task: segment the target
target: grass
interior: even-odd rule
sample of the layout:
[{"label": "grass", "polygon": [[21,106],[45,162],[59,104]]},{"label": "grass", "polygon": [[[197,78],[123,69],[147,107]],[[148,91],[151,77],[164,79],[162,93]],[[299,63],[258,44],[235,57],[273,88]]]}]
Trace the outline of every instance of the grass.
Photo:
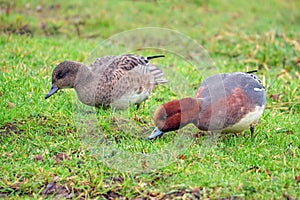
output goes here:
[{"label": "grass", "polygon": [[[0,23],[1,31],[0,42],[1,46],[0,107],[1,112],[0,119],[0,197],[11,198],[88,198],[162,198],[241,199],[264,199],[299,198],[300,154],[300,127],[299,122],[300,94],[299,90],[300,66],[299,1],[274,1],[241,3],[222,1],[200,1],[184,4],[179,2],[157,1],[149,3],[141,1],[75,2],[58,2],[48,3],[44,1],[27,3],[23,1],[13,2],[1,1]],[[144,139],[154,127],[152,117],[157,106],[167,101],[188,96],[193,96],[202,79],[212,73],[254,70],[260,69],[257,74],[267,89],[267,106],[252,139],[248,130],[236,135],[224,135],[214,143],[191,125],[179,131],[165,134],[161,139],[149,142]],[[44,96],[50,87],[52,69],[63,60],[74,60],[88,64],[97,57],[117,51],[133,52],[145,55],[165,53],[167,58],[152,61],[163,69],[169,81],[167,85],[158,87],[140,109],[130,108],[124,111],[102,110],[94,110],[79,104],[73,90],[63,90],[45,101]],[[190,59],[185,60],[169,51],[150,49],[134,50],[123,46],[118,49],[107,46],[103,50],[98,48],[103,41],[113,35],[134,28],[152,27],[173,28],[205,47],[214,63],[213,71],[198,67]],[[182,55],[188,55],[187,46],[170,45],[168,49],[182,51]],[[113,144],[102,143],[105,153],[99,152],[98,142],[102,137]],[[139,34],[129,39],[131,44],[139,44]],[[82,135],[84,129],[89,131],[87,135]]]}]

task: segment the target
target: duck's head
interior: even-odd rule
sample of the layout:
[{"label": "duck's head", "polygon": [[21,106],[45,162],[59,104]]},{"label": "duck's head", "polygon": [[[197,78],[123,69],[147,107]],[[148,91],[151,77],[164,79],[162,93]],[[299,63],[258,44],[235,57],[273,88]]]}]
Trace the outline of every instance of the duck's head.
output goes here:
[{"label": "duck's head", "polygon": [[183,99],[170,101],[158,107],[154,115],[154,122],[156,126],[156,127],[152,133],[148,138],[149,139],[153,139],[157,137],[162,136],[163,133],[171,131],[177,130],[190,123],[192,123],[196,124],[198,120],[199,116],[199,113],[201,108],[200,103],[197,99],[191,98],[185,98]]},{"label": "duck's head", "polygon": [[79,68],[81,64],[76,62],[70,61],[65,61],[61,63],[53,70],[52,77],[52,85],[50,91],[46,94],[45,99],[49,98],[51,96],[56,93],[59,89],[68,88],[73,88],[77,74]]}]

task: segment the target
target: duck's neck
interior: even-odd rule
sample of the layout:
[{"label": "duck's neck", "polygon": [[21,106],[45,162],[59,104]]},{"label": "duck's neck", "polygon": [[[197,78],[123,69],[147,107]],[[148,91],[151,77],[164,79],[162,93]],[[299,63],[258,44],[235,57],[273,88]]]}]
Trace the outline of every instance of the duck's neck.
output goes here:
[{"label": "duck's neck", "polygon": [[78,97],[81,102],[88,105],[95,106],[95,97],[96,93],[97,81],[98,81],[96,75],[87,67],[83,65],[81,65],[78,70],[77,76],[75,80],[74,87],[74,88],[76,91]]},{"label": "duck's neck", "polygon": [[194,98],[185,98],[180,100],[179,99],[181,110],[181,127],[182,127],[190,123],[196,124],[198,122],[200,109],[201,108],[200,103],[201,102]]},{"label": "duck's neck", "polygon": [[84,85],[89,84],[94,78],[92,77],[96,75],[89,69],[89,68],[84,65],[80,65],[78,69],[77,76],[75,80],[75,87],[79,85]]}]

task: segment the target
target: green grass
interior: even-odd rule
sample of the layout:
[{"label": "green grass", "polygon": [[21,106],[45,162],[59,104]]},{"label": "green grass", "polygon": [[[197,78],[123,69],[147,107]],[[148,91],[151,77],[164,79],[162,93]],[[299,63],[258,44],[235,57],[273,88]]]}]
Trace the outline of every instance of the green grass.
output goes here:
[{"label": "green grass", "polygon": [[[182,4],[176,1],[154,1],[150,3],[142,1],[109,1],[105,2],[91,1],[66,2],[54,1],[53,3],[20,1],[12,3],[5,1],[1,1],[0,24],[1,65],[0,72],[0,197],[13,198],[50,198],[54,197],[93,198],[147,197],[164,198],[174,198],[178,195],[182,198],[220,199],[224,198],[261,199],[300,198],[299,186],[300,166],[300,94],[299,90],[300,78],[300,18],[298,1],[267,1],[263,3],[241,3],[216,0]],[[208,136],[203,136],[192,126],[188,126],[181,130],[165,134],[161,139],[149,142],[143,139],[150,133],[154,126],[152,118],[155,110],[163,102],[188,96],[193,96],[202,79],[212,73],[254,70],[260,68],[257,74],[267,89],[267,106],[252,139],[248,130],[236,135],[226,135],[213,142]],[[98,56],[115,52],[128,51],[145,55],[166,54],[165,58],[152,61],[161,67],[169,80],[168,84],[158,87],[139,109],[131,108],[125,111],[95,110],[88,108],[77,101],[73,90],[65,90],[59,92],[49,99],[43,99],[51,86],[51,72],[57,64],[65,60],[73,60],[89,64]],[[99,44],[111,36],[120,32],[142,27],[159,27],[177,30],[203,46],[208,52],[215,65],[212,71],[198,67],[168,51],[153,49],[136,50],[124,47],[117,48],[108,46],[98,50]],[[181,55],[186,54],[187,46],[171,45],[169,50],[185,51]],[[130,44],[139,44],[139,34],[135,37],[130,38]],[[102,143],[105,153],[99,152],[99,139],[105,139]],[[55,187],[45,190],[55,183]],[[152,38],[160,37],[154,34]],[[105,145],[110,141],[112,145]]]}]

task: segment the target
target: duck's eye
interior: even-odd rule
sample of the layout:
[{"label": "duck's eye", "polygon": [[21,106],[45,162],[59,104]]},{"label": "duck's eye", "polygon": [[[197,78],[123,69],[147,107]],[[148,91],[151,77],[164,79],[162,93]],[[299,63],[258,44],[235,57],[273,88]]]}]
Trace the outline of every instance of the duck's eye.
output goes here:
[{"label": "duck's eye", "polygon": [[59,71],[57,75],[57,79],[61,79],[65,77],[66,73],[64,73],[61,71]]}]

